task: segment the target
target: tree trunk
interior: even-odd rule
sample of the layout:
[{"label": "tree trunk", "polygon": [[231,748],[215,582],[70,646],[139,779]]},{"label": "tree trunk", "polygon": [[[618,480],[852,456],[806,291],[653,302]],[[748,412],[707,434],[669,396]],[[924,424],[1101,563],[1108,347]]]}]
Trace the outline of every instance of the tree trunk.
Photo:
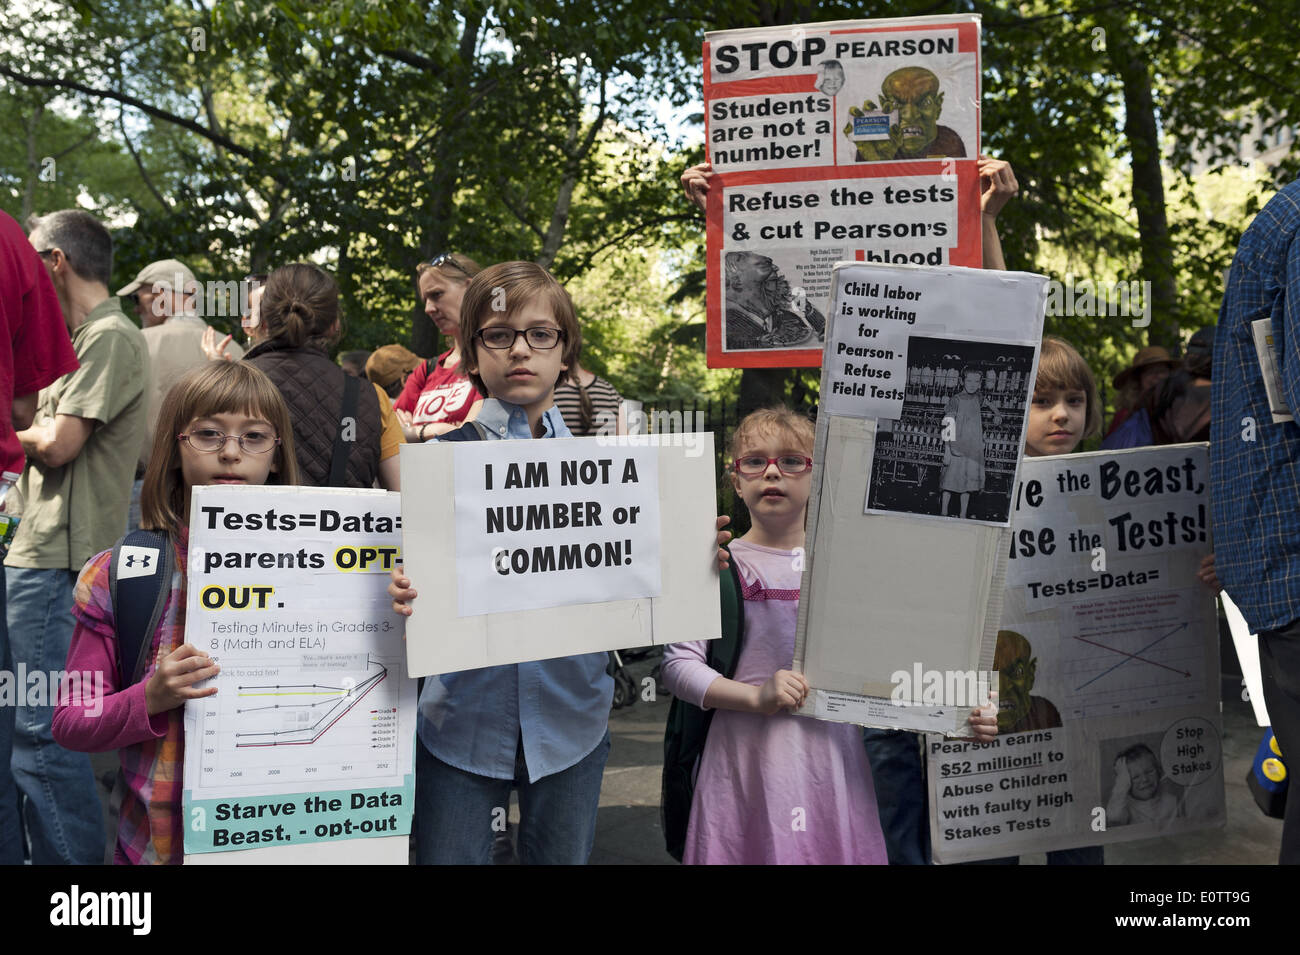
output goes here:
[{"label": "tree trunk", "polygon": [[[469,100],[472,77],[475,67],[474,55],[483,19],[481,11],[466,12],[460,44],[460,67],[455,70],[445,96],[444,116],[440,117],[433,158],[433,175],[427,202],[423,208],[424,234],[421,259],[425,260],[445,252],[455,252],[477,258],[473,250],[450,249],[449,245],[455,211],[454,198],[458,186],[461,160],[458,138],[471,128],[472,121],[466,117],[460,129],[450,130],[446,119],[462,109]],[[418,355],[430,357],[439,353],[438,333],[436,327],[423,310],[423,303],[418,301],[412,312],[412,350]],[[413,280],[418,300],[418,278]]]},{"label": "tree trunk", "polygon": [[1146,299],[1151,322],[1146,331],[1149,342],[1174,345],[1179,335],[1179,319],[1172,244],[1168,227],[1162,177],[1160,148],[1149,66],[1141,49],[1127,40],[1124,25],[1115,23],[1106,33],[1110,62],[1123,83],[1125,107],[1125,135],[1129,143],[1132,178],[1132,202],[1138,217],[1142,281],[1150,283],[1150,296]]},{"label": "tree trunk", "polygon": [[741,418],[753,411],[774,405],[784,404],[786,385],[795,370],[784,368],[751,368],[743,370],[741,377],[738,413]]},{"label": "tree trunk", "polygon": [[34,104],[30,120],[27,126],[26,156],[27,164],[27,174],[23,193],[20,223],[26,229],[26,224],[34,209],[36,183],[42,170],[37,153],[37,133],[44,110],[44,102],[37,100]]}]

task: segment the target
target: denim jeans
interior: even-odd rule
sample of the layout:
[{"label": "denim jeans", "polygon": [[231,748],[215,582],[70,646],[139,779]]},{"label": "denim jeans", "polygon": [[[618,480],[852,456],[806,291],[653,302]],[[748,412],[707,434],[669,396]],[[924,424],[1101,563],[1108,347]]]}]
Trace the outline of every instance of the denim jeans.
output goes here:
[{"label": "denim jeans", "polygon": [[[88,755],[67,750],[53,742],[51,730],[55,699],[49,699],[46,706],[17,706],[11,762],[14,781],[25,800],[24,815],[34,864],[102,864],[106,842],[99,800]],[[24,664],[29,674],[39,670],[48,685],[48,675],[65,668],[74,622],[71,612],[73,587],[76,575],[65,569],[38,569],[7,567],[6,572],[9,645],[14,666]],[[26,687],[16,687],[24,704]]]},{"label": "denim jeans", "polygon": [[[1272,728],[1292,779],[1300,764],[1300,759],[1294,754],[1300,754],[1300,621],[1295,621],[1282,629],[1261,631],[1258,635],[1263,692]],[[1300,864],[1300,788],[1289,792],[1284,817],[1279,861],[1281,865]]]},{"label": "denim jeans", "polygon": [[[0,866],[21,865],[24,858],[22,834],[19,812],[18,791],[13,779],[10,763],[16,711],[15,706],[0,704]],[[14,669],[9,647],[5,609],[4,567],[0,562],[0,672],[13,675]]]},{"label": "denim jeans", "polygon": [[926,788],[918,734],[904,731],[863,727],[863,738],[870,766],[882,830],[885,840],[889,865],[929,865],[931,861]]},{"label": "denim jeans", "polygon": [[585,864],[592,850],[602,777],[610,746],[609,732],[592,752],[570,768],[530,783],[522,754],[517,758],[515,780],[497,779],[462,771],[434,757],[423,744],[417,742],[417,775],[415,809],[417,817],[416,850],[418,864],[491,864],[495,834],[504,824],[512,787],[518,787],[521,817],[518,832],[518,850],[521,864]]}]

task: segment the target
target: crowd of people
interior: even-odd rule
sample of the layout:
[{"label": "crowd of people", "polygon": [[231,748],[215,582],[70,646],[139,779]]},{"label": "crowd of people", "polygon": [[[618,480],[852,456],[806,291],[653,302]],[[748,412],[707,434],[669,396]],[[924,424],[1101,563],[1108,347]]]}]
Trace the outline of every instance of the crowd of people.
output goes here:
[{"label": "crowd of people", "polygon": [[[116,862],[181,862],[182,704],[217,691],[196,686],[219,672],[219,663],[184,639],[190,489],[208,484],[288,484],[400,490],[398,453],[405,442],[556,438],[626,431],[621,398],[610,383],[582,368],[580,322],[565,287],[535,263],[507,262],[486,266],[449,252],[418,265],[415,278],[425,311],[451,347],[425,360],[398,344],[329,357],[342,332],[338,287],[326,270],[301,262],[251,277],[242,325],[247,351],[199,318],[197,280],[180,261],[155,261],[112,297],[112,240],[106,228],[86,211],[68,210],[40,218],[26,237],[13,219],[0,214],[0,311],[9,328],[0,357],[1,440],[7,511],[21,498],[22,518],[4,564],[3,668],[103,673],[102,696],[85,687],[44,704],[0,707],[0,863],[99,863],[105,854],[100,804],[86,752],[118,750],[121,760]],[[792,661],[814,444],[811,422],[787,408],[750,413],[729,438],[729,480],[751,515],[751,530],[734,542],[718,517],[718,566],[743,595],[744,643],[725,666],[706,642],[672,645],[665,653],[663,681],[683,703],[716,714],[689,791],[683,858],[688,863],[927,863],[929,825],[916,736],[793,717],[810,688]],[[1261,636],[1266,691],[1279,742],[1300,748],[1298,635],[1300,553],[1290,519],[1300,494],[1300,440],[1292,425],[1270,427],[1248,322],[1271,314],[1284,374],[1300,357],[1292,326],[1300,303],[1294,236],[1300,225],[1299,183],[1278,194],[1243,240],[1219,328],[1198,332],[1180,361],[1158,347],[1145,348],[1114,383],[1124,397],[1106,448],[1214,438],[1216,548],[1199,576],[1212,589],[1221,577]],[[611,682],[603,652],[428,677],[419,695],[415,845],[421,863],[476,863],[493,859],[495,809],[519,792],[518,854],[524,863],[584,863],[592,850],[600,786],[608,753]],[[1070,342],[1044,338],[1025,436],[1026,456],[1068,454],[1102,429],[1102,411],[1095,376]],[[137,658],[125,659],[109,559],[128,526],[163,535],[178,572]],[[995,217],[1018,188],[1009,164],[981,157],[986,268],[1004,268]],[[421,603],[399,567],[389,586],[395,612],[409,617]],[[683,175],[686,197],[704,207],[712,174],[706,164]],[[998,714],[987,707],[970,712],[971,733],[986,742],[998,733]],[[1300,849],[1300,808],[1287,816],[1282,859],[1294,862]],[[1133,787],[1125,810],[1140,819],[1159,787]],[[1050,862],[1100,864],[1096,847],[1049,854]],[[818,818],[808,837],[788,826],[790,804]],[[1124,767],[1135,778],[1147,769],[1137,752]],[[1245,418],[1260,424],[1248,441],[1236,432]],[[1300,384],[1284,379],[1293,406],[1300,406]],[[122,309],[133,297],[140,328]]]}]

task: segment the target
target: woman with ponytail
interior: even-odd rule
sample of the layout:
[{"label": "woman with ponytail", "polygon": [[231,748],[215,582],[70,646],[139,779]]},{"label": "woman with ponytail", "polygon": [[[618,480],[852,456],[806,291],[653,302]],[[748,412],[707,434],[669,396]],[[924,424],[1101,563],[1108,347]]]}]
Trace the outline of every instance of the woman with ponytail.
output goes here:
[{"label": "woman with ponytail", "polygon": [[302,483],[311,486],[373,487],[376,481],[389,490],[398,490],[397,454],[381,459],[382,420],[380,403],[373,385],[347,374],[328,357],[328,350],[341,335],[337,284],[327,273],[312,264],[295,263],[278,268],[269,275],[260,304],[260,327],[265,337],[244,357],[272,379],[288,404]]}]

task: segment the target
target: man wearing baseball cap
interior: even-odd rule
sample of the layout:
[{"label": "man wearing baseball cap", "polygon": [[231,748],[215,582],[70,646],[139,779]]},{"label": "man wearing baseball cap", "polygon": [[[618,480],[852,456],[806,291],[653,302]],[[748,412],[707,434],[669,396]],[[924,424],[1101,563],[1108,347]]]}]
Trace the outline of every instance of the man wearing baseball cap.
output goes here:
[{"label": "man wearing baseball cap", "polygon": [[135,297],[135,309],[144,329],[163,324],[170,316],[197,313],[198,284],[193,272],[177,259],[166,259],[153,262],[143,268],[132,282],[117,291],[118,297]]},{"label": "man wearing baseball cap", "polygon": [[1166,378],[1178,364],[1163,346],[1148,346],[1139,350],[1130,366],[1115,377],[1113,384],[1119,394],[1116,413],[1106,434],[1108,438],[1131,415],[1137,410],[1141,398],[1151,388],[1157,385]]},{"label": "man wearing baseball cap", "polygon": [[[162,399],[174,383],[189,369],[208,360],[202,348],[203,335],[208,326],[197,313],[202,293],[194,274],[186,265],[176,259],[165,259],[148,264],[132,282],[118,291],[119,296],[134,295],[150,359],[150,379],[147,389],[146,436],[139,453],[140,474],[148,461]],[[132,499],[131,528],[137,525],[140,480]],[[232,360],[243,358],[244,350],[232,341],[226,348]]]}]

